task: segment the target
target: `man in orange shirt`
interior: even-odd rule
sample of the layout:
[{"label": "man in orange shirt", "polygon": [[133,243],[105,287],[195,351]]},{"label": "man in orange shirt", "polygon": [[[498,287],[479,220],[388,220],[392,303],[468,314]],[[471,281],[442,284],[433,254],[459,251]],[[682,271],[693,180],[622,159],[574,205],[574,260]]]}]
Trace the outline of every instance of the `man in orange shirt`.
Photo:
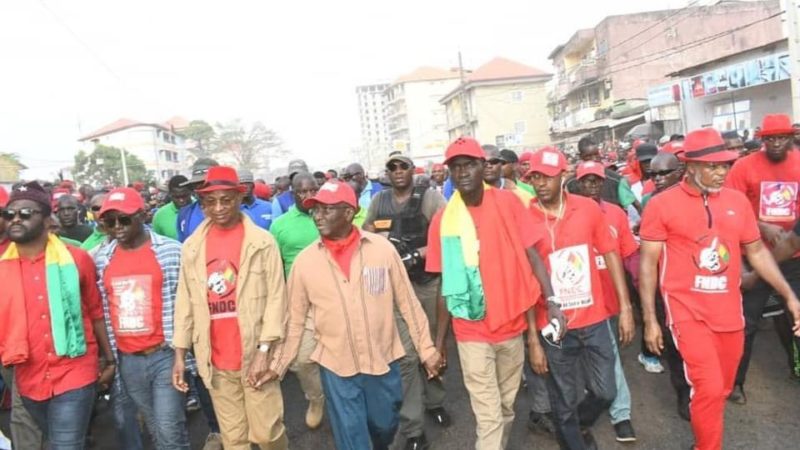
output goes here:
[{"label": "man in orange shirt", "polygon": [[[788,234],[797,223],[800,212],[800,152],[793,150],[793,129],[790,117],[783,115],[767,115],[763,120],[760,136],[764,143],[765,149],[742,158],[733,165],[725,181],[725,186],[744,193],[758,221],[758,226],[764,243],[771,248]],[[744,351],[737,373],[735,386],[730,399],[739,404],[746,404],[744,386],[756,333],[766,302],[774,291],[766,282],[759,281],[743,291],[743,301],[746,326]],[[785,314],[775,318],[776,329],[787,352],[791,369],[793,365],[792,337],[790,322]],[[800,253],[782,263],[780,269],[795,291],[800,290]]]}]

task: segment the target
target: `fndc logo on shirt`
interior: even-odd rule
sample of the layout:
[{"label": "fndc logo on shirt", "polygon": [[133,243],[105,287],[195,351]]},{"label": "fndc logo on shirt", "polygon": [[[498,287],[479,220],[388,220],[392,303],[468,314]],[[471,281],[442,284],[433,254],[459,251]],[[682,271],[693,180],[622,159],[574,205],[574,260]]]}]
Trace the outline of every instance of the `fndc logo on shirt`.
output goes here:
[{"label": "fndc logo on shirt", "polygon": [[697,241],[698,249],[693,256],[693,260],[698,270],[694,278],[694,284],[691,289],[697,292],[708,293],[724,293],[728,292],[728,276],[723,272],[727,271],[731,256],[730,254],[729,247],[720,241],[718,235],[712,238],[707,236]]}]

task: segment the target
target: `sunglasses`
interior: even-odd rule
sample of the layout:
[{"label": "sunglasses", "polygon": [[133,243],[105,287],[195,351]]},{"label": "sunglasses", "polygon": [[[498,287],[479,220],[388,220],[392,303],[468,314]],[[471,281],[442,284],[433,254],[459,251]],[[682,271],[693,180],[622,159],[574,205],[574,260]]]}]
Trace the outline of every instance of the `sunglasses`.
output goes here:
[{"label": "sunglasses", "polygon": [[2,212],[2,217],[7,221],[12,221],[15,217],[19,216],[21,220],[28,220],[32,218],[36,214],[42,214],[42,211],[31,208],[21,208],[19,209],[4,209]]},{"label": "sunglasses", "polygon": [[98,212],[100,211],[102,207],[100,206],[91,206],[91,208],[90,208],[92,212]]},{"label": "sunglasses", "polygon": [[102,219],[103,223],[104,223],[105,227],[111,229],[116,227],[117,223],[121,226],[125,227],[129,226],[133,223],[133,219],[135,215],[128,216],[120,215],[122,216],[110,217],[106,217]]},{"label": "sunglasses", "polygon": [[502,165],[506,164],[506,161],[499,159],[490,159],[492,160],[488,160],[487,163],[493,165]]},{"label": "sunglasses", "polygon": [[398,162],[400,163],[392,163],[387,165],[387,169],[391,172],[398,170],[398,168],[402,170],[409,170],[411,166],[407,163],[403,162]]},{"label": "sunglasses", "polygon": [[666,169],[668,170],[656,171],[649,171],[648,173],[651,177],[660,176],[666,176],[672,173],[678,169]]}]

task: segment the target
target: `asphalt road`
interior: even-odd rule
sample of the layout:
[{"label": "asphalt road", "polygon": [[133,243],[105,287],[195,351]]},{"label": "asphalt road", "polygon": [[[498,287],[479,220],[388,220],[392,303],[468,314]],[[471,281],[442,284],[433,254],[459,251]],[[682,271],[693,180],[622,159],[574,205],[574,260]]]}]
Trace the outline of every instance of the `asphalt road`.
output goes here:
[{"label": "asphalt road", "polygon": [[[751,365],[746,390],[748,401],[747,406],[728,405],[726,412],[725,449],[782,449],[797,448],[800,441],[800,382],[790,379],[783,353],[769,322],[764,322],[756,342],[754,360]],[[692,436],[689,424],[677,416],[675,396],[666,374],[647,374],[636,361],[638,345],[623,349],[623,362],[633,398],[633,424],[639,437],[636,444],[619,444],[614,439],[614,433],[607,417],[601,418],[594,428],[594,435],[602,449],[685,449],[691,447]],[[446,407],[453,417],[453,425],[445,430],[428,423],[426,431],[433,450],[467,450],[475,446],[475,423],[462,380],[455,348],[452,344],[449,353],[450,364],[445,380],[448,391]],[[291,449],[316,450],[334,449],[332,435],[327,421],[316,431],[308,431],[303,423],[306,404],[296,379],[291,374],[283,381],[286,420]],[[556,441],[530,432],[526,426],[529,404],[525,390],[520,390],[516,405],[517,416],[508,449],[557,449]],[[117,449],[111,416],[102,405],[97,418],[93,424],[94,449]],[[190,414],[190,427],[193,449],[201,449],[208,431],[202,413],[198,411]],[[8,411],[0,414],[0,425],[8,436]],[[402,449],[401,443],[396,441],[395,448]]]}]

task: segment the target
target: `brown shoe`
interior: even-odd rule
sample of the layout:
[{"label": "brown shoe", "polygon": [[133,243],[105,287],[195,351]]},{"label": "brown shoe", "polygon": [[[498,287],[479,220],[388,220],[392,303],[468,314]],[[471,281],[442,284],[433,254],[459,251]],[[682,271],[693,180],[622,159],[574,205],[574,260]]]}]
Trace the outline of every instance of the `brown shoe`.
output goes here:
[{"label": "brown shoe", "polygon": [[310,400],[305,419],[306,424],[309,429],[314,429],[318,428],[321,424],[324,413],[325,398],[323,397],[318,399]]}]

